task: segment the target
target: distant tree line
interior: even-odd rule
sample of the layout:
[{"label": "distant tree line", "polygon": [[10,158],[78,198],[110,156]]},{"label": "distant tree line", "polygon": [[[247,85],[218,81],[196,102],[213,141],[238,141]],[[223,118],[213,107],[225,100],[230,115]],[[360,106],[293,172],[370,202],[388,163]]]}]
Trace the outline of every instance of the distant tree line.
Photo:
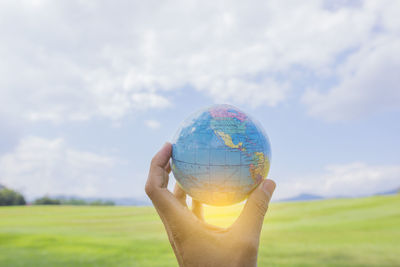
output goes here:
[{"label": "distant tree line", "polygon": [[[116,204],[112,201],[106,200],[95,200],[91,201],[82,199],[74,198],[68,198],[70,199],[62,198],[52,198],[47,196],[43,196],[45,197],[38,198],[31,203],[33,205],[76,205],[99,206],[112,206]],[[16,191],[8,188],[0,184],[0,206],[26,205],[27,203],[23,195]]]},{"label": "distant tree line", "polygon": [[67,199],[51,198],[46,196],[37,199],[31,204],[36,205],[78,205],[99,206],[112,206],[116,204],[112,201],[105,201],[101,200],[87,201],[82,199],[70,198],[72,199]]},{"label": "distant tree line", "polygon": [[0,186],[0,206],[4,206],[21,205],[26,205],[26,203],[25,199],[22,194],[21,194],[18,192],[7,188],[3,186]]}]

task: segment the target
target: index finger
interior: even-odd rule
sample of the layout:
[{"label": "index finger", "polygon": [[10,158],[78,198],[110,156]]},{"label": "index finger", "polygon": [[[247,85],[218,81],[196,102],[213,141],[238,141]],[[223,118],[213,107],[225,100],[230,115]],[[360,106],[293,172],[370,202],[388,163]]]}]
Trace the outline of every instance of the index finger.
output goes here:
[{"label": "index finger", "polygon": [[171,143],[166,142],[159,152],[152,158],[148,177],[146,184],[145,190],[149,197],[152,198],[153,192],[158,189],[162,188],[166,188],[168,184],[169,173],[168,168],[169,170],[169,158],[171,157],[172,149]]},{"label": "index finger", "polygon": [[188,209],[185,210],[183,205],[179,201],[167,188],[169,178],[169,172],[168,163],[172,153],[172,146],[170,143],[166,143],[163,147],[152,159],[148,178],[145,189],[147,194],[150,198],[160,216],[170,224],[175,224],[178,220],[182,220],[187,217]]}]

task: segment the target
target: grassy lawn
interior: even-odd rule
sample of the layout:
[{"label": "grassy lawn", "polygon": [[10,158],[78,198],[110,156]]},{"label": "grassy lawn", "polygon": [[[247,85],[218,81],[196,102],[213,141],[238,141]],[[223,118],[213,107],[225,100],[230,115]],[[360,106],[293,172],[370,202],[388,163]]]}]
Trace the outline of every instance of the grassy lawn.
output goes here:
[{"label": "grassy lawn", "polygon": [[[0,207],[0,266],[177,266],[176,261],[160,220],[153,207],[114,207],[29,206],[25,207]],[[330,200],[292,203],[273,203],[266,218],[261,239],[259,258],[259,266],[400,266],[400,196],[383,196],[367,198]],[[215,224],[226,225],[233,221],[240,211],[241,205],[225,208],[208,208],[205,213],[209,221]]]}]

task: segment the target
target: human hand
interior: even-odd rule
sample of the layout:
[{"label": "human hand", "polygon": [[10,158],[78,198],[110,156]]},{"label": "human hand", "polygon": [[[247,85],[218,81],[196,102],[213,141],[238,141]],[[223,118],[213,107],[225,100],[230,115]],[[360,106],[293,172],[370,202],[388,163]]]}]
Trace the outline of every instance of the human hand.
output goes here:
[{"label": "human hand", "polygon": [[173,194],[167,188],[171,168],[169,162],[173,146],[167,142],[160,151],[153,157],[145,190],[147,194],[152,201],[165,227],[170,242],[180,266],[256,266],[260,234],[263,223],[264,216],[268,208],[269,201],[275,188],[275,183],[271,180],[265,180],[250,195],[238,219],[228,228],[220,228],[204,222],[202,204],[196,200],[192,200],[192,211],[187,206],[185,192],[176,184]]}]

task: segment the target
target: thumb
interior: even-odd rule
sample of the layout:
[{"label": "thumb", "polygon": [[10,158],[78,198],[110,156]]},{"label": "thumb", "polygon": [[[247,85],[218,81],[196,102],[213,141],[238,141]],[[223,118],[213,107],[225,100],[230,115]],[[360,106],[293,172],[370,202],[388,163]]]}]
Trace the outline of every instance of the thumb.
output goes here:
[{"label": "thumb", "polygon": [[261,230],[265,214],[266,214],[270,200],[275,189],[276,185],[274,181],[269,179],[266,179],[253,191],[249,197],[241,214],[238,219],[235,223],[235,227],[237,227],[240,232],[244,231],[248,234],[259,235]]}]

